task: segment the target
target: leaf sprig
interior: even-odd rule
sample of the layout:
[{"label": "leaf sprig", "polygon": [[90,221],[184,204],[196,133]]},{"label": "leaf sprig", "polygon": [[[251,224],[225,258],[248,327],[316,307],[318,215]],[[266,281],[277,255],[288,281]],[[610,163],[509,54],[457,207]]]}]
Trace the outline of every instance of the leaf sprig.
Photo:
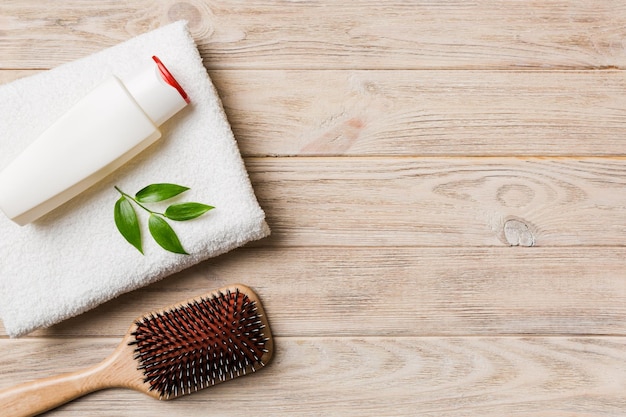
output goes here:
[{"label": "leaf sprig", "polygon": [[174,197],[190,189],[181,185],[166,183],[150,184],[137,192],[134,197],[126,193],[116,186],[114,187],[121,195],[115,204],[114,217],[117,229],[128,242],[143,254],[141,231],[136,211],[132,203],[149,213],[148,224],[149,231],[153,238],[162,248],[171,252],[188,255],[175,232],[166,220],[183,221],[194,219],[203,215],[214,207],[206,204],[191,202],[172,204],[162,213],[154,211],[145,206],[146,203],[152,203],[164,201]]}]

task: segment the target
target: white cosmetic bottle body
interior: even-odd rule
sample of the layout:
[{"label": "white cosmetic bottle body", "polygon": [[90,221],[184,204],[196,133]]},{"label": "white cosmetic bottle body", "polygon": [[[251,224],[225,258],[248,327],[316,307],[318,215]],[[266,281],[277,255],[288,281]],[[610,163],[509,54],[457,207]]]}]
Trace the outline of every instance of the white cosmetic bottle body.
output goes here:
[{"label": "white cosmetic bottle body", "polygon": [[20,225],[32,222],[90,187],[120,167],[161,137],[158,126],[188,104],[187,95],[158,58],[153,57],[153,61],[125,83],[113,75],[77,103],[42,134],[0,173],[0,209],[12,220]]}]

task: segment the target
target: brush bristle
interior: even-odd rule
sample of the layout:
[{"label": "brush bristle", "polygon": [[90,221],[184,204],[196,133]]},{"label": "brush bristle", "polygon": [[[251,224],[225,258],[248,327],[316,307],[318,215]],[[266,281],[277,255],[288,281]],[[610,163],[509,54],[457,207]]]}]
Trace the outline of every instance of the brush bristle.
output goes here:
[{"label": "brush bristle", "polygon": [[238,289],[233,291],[219,292],[212,295],[160,313],[152,314],[136,322],[136,330],[132,333],[135,340],[129,343],[135,345],[135,356],[145,377],[144,381],[150,385],[150,390],[156,390],[164,400],[197,391],[220,382],[237,377],[264,365],[262,358],[266,352],[269,339],[264,332],[265,327],[256,303]]}]

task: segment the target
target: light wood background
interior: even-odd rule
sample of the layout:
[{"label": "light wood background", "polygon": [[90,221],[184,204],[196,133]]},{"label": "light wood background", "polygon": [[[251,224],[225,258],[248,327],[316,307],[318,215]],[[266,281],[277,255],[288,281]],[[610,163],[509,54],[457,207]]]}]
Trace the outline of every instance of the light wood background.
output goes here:
[{"label": "light wood background", "polygon": [[160,402],[133,392],[112,390],[97,393],[50,412],[49,416],[566,416],[626,416],[626,78],[626,4],[623,0],[397,1],[345,0],[193,0],[177,1],[3,0],[0,4],[0,82],[5,82],[71,61],[178,19],[187,19],[206,66],[222,98],[261,205],[266,211],[272,236],[113,301],[79,317],[15,341],[0,336],[0,387],[87,366],[110,354],[135,316],[236,281],[253,286],[263,299],[276,339],[276,357],[264,371],[172,402]]}]

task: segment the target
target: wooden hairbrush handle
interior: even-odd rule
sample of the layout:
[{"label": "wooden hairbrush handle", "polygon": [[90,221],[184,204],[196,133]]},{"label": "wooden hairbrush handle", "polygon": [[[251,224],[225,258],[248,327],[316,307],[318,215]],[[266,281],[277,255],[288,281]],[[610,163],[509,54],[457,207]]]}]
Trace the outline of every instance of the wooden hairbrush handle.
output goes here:
[{"label": "wooden hairbrush handle", "polygon": [[132,350],[128,346],[128,335],[112,355],[98,365],[73,372],[32,381],[0,391],[0,409],[3,417],[31,417],[52,409],[89,393],[107,388],[118,387],[136,388],[142,384],[141,376],[128,361],[132,359]]},{"label": "wooden hairbrush handle", "polygon": [[23,384],[0,392],[0,408],[5,416],[12,417],[26,417],[35,416],[93,391],[103,388],[101,381],[93,377],[98,371],[91,368],[85,370],[42,379]]}]

